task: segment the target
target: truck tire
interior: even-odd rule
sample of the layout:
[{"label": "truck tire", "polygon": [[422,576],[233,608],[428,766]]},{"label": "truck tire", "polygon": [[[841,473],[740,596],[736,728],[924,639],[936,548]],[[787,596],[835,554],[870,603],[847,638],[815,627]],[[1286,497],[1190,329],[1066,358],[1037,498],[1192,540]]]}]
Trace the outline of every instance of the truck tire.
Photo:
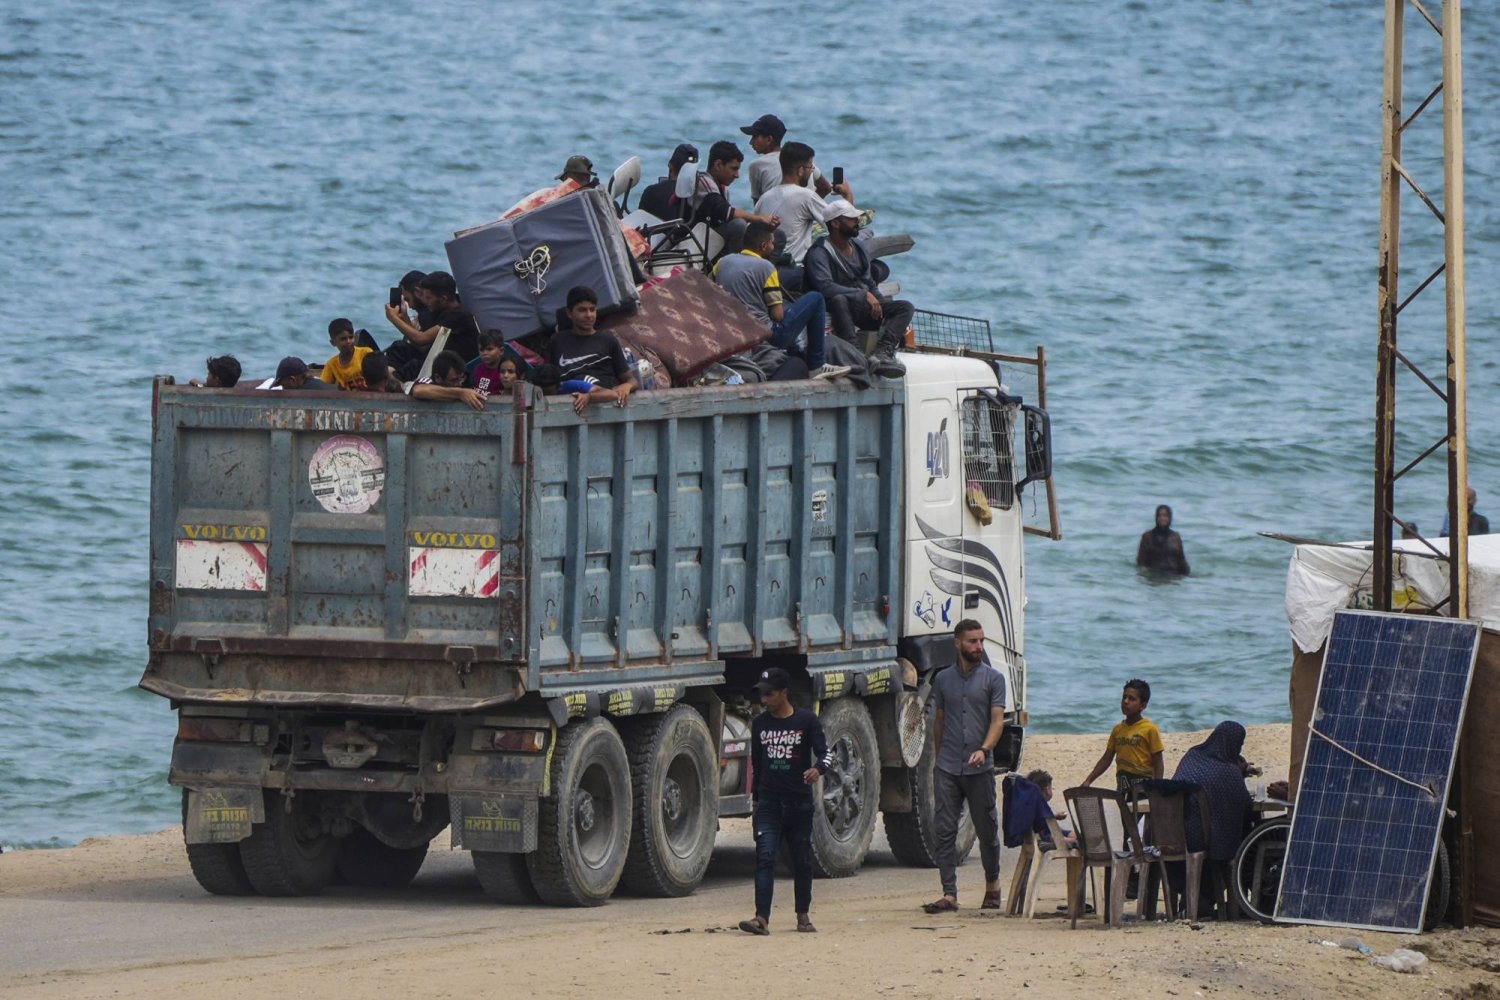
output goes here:
[{"label": "truck tire", "polygon": [[281,794],[274,790],[265,790],[265,822],[254,825],[250,836],[240,843],[240,853],[249,882],[263,896],[293,896],[316,895],[330,882],[335,872],[341,845],[339,840],[325,830],[304,796],[293,797],[292,813],[287,813]]},{"label": "truck tire", "polygon": [[604,904],[616,888],[624,871],[631,835],[631,787],[629,763],[621,737],[607,719],[598,717],[584,722],[574,722],[559,730],[552,760],[550,782],[552,795],[540,802],[537,850],[526,855],[528,871],[541,901],[555,906],[591,906]]},{"label": "truck tire", "polygon": [[410,848],[390,847],[364,828],[357,828],[349,837],[345,838],[338,854],[336,867],[338,874],[348,885],[379,888],[397,888],[406,886],[415,878],[423,864],[428,851],[427,844]]},{"label": "truck tire", "polygon": [[[191,844],[183,840],[192,873],[201,887],[209,893],[217,895],[242,896],[253,895],[255,891],[245,873],[238,843],[209,843]],[[186,835],[188,792],[185,788],[182,794],[182,807],[184,826],[184,839]]]},{"label": "truck tire", "polygon": [[471,855],[478,880],[486,896],[498,903],[516,905],[540,903],[541,899],[534,886],[528,868],[525,854],[497,852],[473,851]]},{"label": "truck tire", "polygon": [[641,717],[622,728],[630,764],[634,800],[629,851],[621,884],[629,892],[642,896],[679,897],[692,893],[702,880],[711,858],[717,830],[719,781],[717,749],[702,716],[689,705],[679,704],[665,714]]},{"label": "truck tire", "polygon": [[[934,818],[933,775],[936,753],[933,736],[934,709],[929,701],[923,714],[925,730],[921,753],[915,767],[905,768],[904,773],[911,786],[912,811],[904,813],[883,813],[883,819],[887,841],[898,862],[909,867],[937,868],[937,849]],[[961,865],[971,852],[977,838],[966,804],[962,807],[956,839],[955,862]]]},{"label": "truck tire", "polygon": [[873,835],[880,798],[880,759],[874,726],[867,707],[859,699],[844,697],[824,703],[820,715],[833,764],[815,790],[817,808],[814,812],[812,839],[814,871],[818,877],[835,878],[851,876],[857,872],[867,854]]}]

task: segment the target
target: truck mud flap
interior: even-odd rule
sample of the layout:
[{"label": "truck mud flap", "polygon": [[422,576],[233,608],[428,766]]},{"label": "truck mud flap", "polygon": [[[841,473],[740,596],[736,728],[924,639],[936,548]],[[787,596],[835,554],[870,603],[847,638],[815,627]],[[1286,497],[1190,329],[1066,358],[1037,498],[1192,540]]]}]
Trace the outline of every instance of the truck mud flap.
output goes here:
[{"label": "truck mud flap", "polygon": [[187,844],[231,843],[243,840],[251,834],[252,824],[265,822],[263,794],[259,787],[214,787],[189,790],[184,829],[185,840]]},{"label": "truck mud flap", "polygon": [[523,853],[534,851],[537,846],[538,802],[536,798],[506,795],[488,795],[480,797],[466,797],[455,795],[450,797],[452,845],[472,851]]},{"label": "truck mud flap", "polygon": [[899,686],[899,670],[893,661],[862,663],[858,662],[826,666],[809,666],[807,671],[812,681],[814,698],[820,702],[850,694],[860,697],[867,697],[889,693]]}]

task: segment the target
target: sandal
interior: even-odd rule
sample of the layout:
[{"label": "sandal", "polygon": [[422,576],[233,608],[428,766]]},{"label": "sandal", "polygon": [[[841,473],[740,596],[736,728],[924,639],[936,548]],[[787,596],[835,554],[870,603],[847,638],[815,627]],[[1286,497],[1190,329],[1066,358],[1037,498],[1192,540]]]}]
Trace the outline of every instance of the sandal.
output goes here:
[{"label": "sandal", "polygon": [[957,911],[959,907],[956,901],[945,896],[935,901],[923,905],[922,908],[925,913],[930,914],[936,914]]},{"label": "sandal", "polygon": [[995,891],[985,891],[980,908],[986,910],[997,909],[1001,908],[1001,893],[997,890]]},{"label": "sandal", "polygon": [[799,921],[796,927],[796,932],[809,933],[817,932],[817,928],[812,924],[810,920],[805,921]]},{"label": "sandal", "polygon": [[759,936],[765,936],[770,934],[769,927],[758,917],[740,921],[738,925],[741,930],[748,933]]}]

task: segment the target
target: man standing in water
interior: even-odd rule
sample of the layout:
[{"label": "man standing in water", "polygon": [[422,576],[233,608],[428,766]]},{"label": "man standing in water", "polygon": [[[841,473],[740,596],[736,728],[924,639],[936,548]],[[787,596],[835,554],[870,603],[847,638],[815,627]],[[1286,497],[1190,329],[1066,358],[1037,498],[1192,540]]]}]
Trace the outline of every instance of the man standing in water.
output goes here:
[{"label": "man standing in water", "polygon": [[1171,530],[1172,512],[1168,505],[1158,505],[1155,514],[1156,527],[1142,534],[1135,564],[1140,568],[1187,576],[1190,570],[1183,548],[1181,537],[1176,531]]},{"label": "man standing in water", "polygon": [[984,661],[984,632],[977,620],[963,619],[954,628],[957,663],[937,672],[931,694],[935,707],[934,740],[937,751],[933,779],[935,853],[943,891],[942,897],[922,907],[931,914],[957,910],[956,839],[962,805],[967,802],[978,840],[986,885],[980,909],[1000,909],[1000,847],[993,754],[1005,727],[1005,678]]}]

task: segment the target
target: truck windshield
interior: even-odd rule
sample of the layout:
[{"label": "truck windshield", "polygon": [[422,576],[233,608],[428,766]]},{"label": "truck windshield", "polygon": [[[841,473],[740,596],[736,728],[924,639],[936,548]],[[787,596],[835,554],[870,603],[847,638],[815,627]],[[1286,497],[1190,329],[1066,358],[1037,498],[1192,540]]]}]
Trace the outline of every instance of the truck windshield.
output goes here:
[{"label": "truck windshield", "polygon": [[984,492],[992,508],[1008,509],[1013,505],[1015,490],[1013,451],[1015,412],[1013,408],[1002,405],[977,394],[965,400],[962,407],[964,484],[979,486]]}]

